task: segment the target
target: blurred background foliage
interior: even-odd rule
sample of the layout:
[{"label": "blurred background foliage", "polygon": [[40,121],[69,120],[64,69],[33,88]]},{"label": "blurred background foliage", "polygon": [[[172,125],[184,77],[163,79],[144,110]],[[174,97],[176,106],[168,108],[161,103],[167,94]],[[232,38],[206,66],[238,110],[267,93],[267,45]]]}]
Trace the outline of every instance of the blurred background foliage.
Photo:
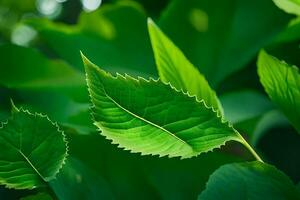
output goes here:
[{"label": "blurred background foliage", "polygon": [[[300,161],[297,157],[300,153],[300,137],[274,105],[270,101],[259,82],[256,70],[256,55],[261,48],[265,48],[270,53],[292,64],[300,66],[299,52],[300,20],[295,16],[287,14],[275,6],[271,0],[188,0],[139,0],[133,1],[123,0],[0,0],[0,121],[6,120],[10,112],[10,99],[14,100],[17,105],[47,114],[62,126],[70,141],[70,156],[62,172],[50,185],[56,196],[63,199],[195,199],[204,188],[210,174],[222,164],[251,159],[250,155],[242,149],[240,145],[233,143],[213,153],[208,153],[189,160],[170,159],[147,156],[142,157],[117,148],[98,134],[90,119],[89,110],[89,102],[80,54],[80,50],[95,63],[109,71],[149,77],[157,77],[155,65],[146,23],[147,17],[151,17],[185,54],[190,61],[204,74],[211,85],[217,92],[223,105],[226,118],[249,139],[267,161],[283,171],[297,184],[300,180]],[[0,199],[17,199],[37,191],[13,191],[0,186]]]}]

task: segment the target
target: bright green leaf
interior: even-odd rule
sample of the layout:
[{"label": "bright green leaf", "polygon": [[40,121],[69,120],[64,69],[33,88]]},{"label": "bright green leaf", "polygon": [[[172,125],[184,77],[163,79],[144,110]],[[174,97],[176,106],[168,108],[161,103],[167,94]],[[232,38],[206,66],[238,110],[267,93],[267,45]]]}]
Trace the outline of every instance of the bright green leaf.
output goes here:
[{"label": "bright green leaf", "polygon": [[197,200],[219,200],[223,199],[238,200],[243,199],[264,200],[268,199],[277,200],[293,200],[300,199],[300,194],[297,190],[295,186],[289,178],[285,174],[278,170],[274,167],[270,165],[259,162],[251,162],[247,163],[242,163],[228,164],[221,167],[212,174],[208,182],[205,190],[201,194]]},{"label": "bright green leaf", "polygon": [[273,1],[278,7],[286,12],[291,14],[300,15],[300,0],[273,0]]},{"label": "bright green leaf", "polygon": [[191,62],[200,69],[212,87],[215,88],[229,75],[239,70],[247,65],[251,59],[253,59],[260,48],[270,43],[279,31],[284,30],[291,17],[280,11],[270,0],[230,0],[222,1],[200,0],[175,0],[170,3],[160,19],[159,24],[161,28],[182,51]]},{"label": "bright green leaf", "polygon": [[2,124],[0,130],[0,144],[1,148],[0,155],[0,184],[4,184],[7,188],[24,189],[30,189],[42,186],[47,182],[54,178],[63,164],[67,154],[66,140],[63,133],[58,126],[49,120],[47,116],[40,114],[32,114],[28,111],[22,109],[18,110],[14,106],[12,116],[8,121]]},{"label": "bright green leaf", "polygon": [[300,80],[299,69],[295,66],[291,66],[283,61],[281,61],[274,57],[269,55],[265,52],[261,51],[259,55],[258,62],[258,73],[260,77],[260,80],[266,91],[271,99],[281,110],[285,114],[292,124],[298,131],[300,134]]},{"label": "bright green leaf", "polygon": [[191,95],[195,95],[199,101],[203,99],[207,106],[212,107],[217,110],[223,111],[215,92],[211,88],[203,75],[192,64],[171,40],[155,25],[153,21],[149,19],[148,22],[148,27],[155,58],[156,63],[160,78],[164,82],[169,83],[173,86],[178,90],[182,90],[189,93]]},{"label": "bright green leaf", "polygon": [[189,96],[158,80],[146,80],[142,78],[135,79],[128,75],[115,77],[99,68],[83,57],[86,70],[88,87],[93,105],[93,115],[96,126],[101,129],[103,135],[125,149],[129,149],[133,152],[140,152],[144,155],[148,154],[173,157],[178,156],[185,158],[195,156],[203,152],[207,152],[224,145],[226,141],[234,140],[241,142],[239,134],[219,117],[216,112],[206,106],[203,102]]}]

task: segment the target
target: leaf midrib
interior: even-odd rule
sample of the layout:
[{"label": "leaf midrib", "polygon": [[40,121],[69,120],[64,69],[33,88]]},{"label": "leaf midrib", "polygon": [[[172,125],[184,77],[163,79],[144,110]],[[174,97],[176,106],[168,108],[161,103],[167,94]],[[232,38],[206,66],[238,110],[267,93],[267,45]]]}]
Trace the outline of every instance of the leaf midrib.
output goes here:
[{"label": "leaf midrib", "polygon": [[104,87],[103,90],[105,94],[117,107],[121,108],[121,109],[134,117],[135,117],[146,123],[147,123],[167,133],[171,136],[173,137],[182,143],[186,145],[192,149],[192,151],[194,151],[193,147],[188,143],[166,129],[148,120],[133,113],[127,109],[122,106],[111,97],[108,94],[105,89]]},{"label": "leaf midrib", "polygon": [[38,170],[32,163],[28,157],[19,149],[13,144],[9,141],[2,135],[1,138],[5,140],[7,144],[8,144],[17,152],[21,155],[30,166],[38,175],[41,179],[42,180],[44,181],[44,177],[42,175]]}]

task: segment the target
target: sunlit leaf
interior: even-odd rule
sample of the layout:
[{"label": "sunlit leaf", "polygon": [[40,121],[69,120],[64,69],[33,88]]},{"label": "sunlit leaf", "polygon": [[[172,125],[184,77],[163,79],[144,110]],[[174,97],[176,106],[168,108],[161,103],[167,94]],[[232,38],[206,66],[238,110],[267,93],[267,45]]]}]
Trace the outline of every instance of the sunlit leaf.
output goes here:
[{"label": "sunlit leaf", "polygon": [[193,65],[166,35],[155,25],[153,21],[149,19],[148,22],[148,27],[157,67],[160,78],[163,82],[169,83],[177,89],[187,92],[191,95],[195,95],[199,101],[203,99],[207,106],[212,107],[217,110],[222,111],[222,107],[219,102],[215,92],[211,88],[203,75]]},{"label": "sunlit leaf", "polygon": [[39,193],[35,195],[31,195],[26,197],[21,198],[20,200],[52,200],[52,197],[49,195],[45,193]]},{"label": "sunlit leaf", "polygon": [[127,75],[123,76],[119,75],[115,77],[99,68],[83,57],[86,70],[88,87],[93,105],[93,110],[94,124],[102,130],[101,134],[120,146],[135,152],[140,152],[145,155],[148,154],[173,157],[179,156],[185,158],[195,156],[201,153],[210,151],[223,145],[228,141],[233,140],[241,142],[241,138],[237,132],[220,118],[213,110],[209,108],[202,102],[185,94],[158,80],[146,80],[142,78],[135,79]]},{"label": "sunlit leaf", "polygon": [[103,5],[99,10],[90,13],[82,12],[76,25],[68,25],[40,19],[34,19],[26,22],[38,30],[41,37],[57,54],[77,68],[83,71],[82,64],[80,57],[79,50],[83,51],[99,65],[103,66],[108,70],[115,72],[133,72],[139,74],[155,74],[154,63],[151,54],[151,47],[147,33],[146,16],[144,10],[136,3],[128,1],[124,1],[113,5]]},{"label": "sunlit leaf", "polygon": [[273,0],[273,1],[278,7],[286,12],[291,14],[300,15],[300,0]]},{"label": "sunlit leaf", "polygon": [[266,91],[271,99],[281,110],[285,114],[292,124],[298,131],[300,134],[300,122],[299,124],[300,116],[300,80],[299,69],[295,66],[289,65],[283,61],[281,61],[274,57],[269,55],[265,51],[261,51],[259,55],[258,62],[258,73],[260,77],[260,80]]}]

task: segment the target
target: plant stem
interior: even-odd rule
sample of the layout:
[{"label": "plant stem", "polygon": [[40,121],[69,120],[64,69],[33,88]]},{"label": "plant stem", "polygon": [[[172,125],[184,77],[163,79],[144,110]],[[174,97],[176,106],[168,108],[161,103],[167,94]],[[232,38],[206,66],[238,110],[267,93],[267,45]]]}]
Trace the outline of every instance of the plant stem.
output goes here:
[{"label": "plant stem", "polygon": [[240,142],[247,148],[256,159],[257,161],[264,162],[260,157],[255,151],[243,137],[238,131],[237,133],[238,135],[241,140]]}]

